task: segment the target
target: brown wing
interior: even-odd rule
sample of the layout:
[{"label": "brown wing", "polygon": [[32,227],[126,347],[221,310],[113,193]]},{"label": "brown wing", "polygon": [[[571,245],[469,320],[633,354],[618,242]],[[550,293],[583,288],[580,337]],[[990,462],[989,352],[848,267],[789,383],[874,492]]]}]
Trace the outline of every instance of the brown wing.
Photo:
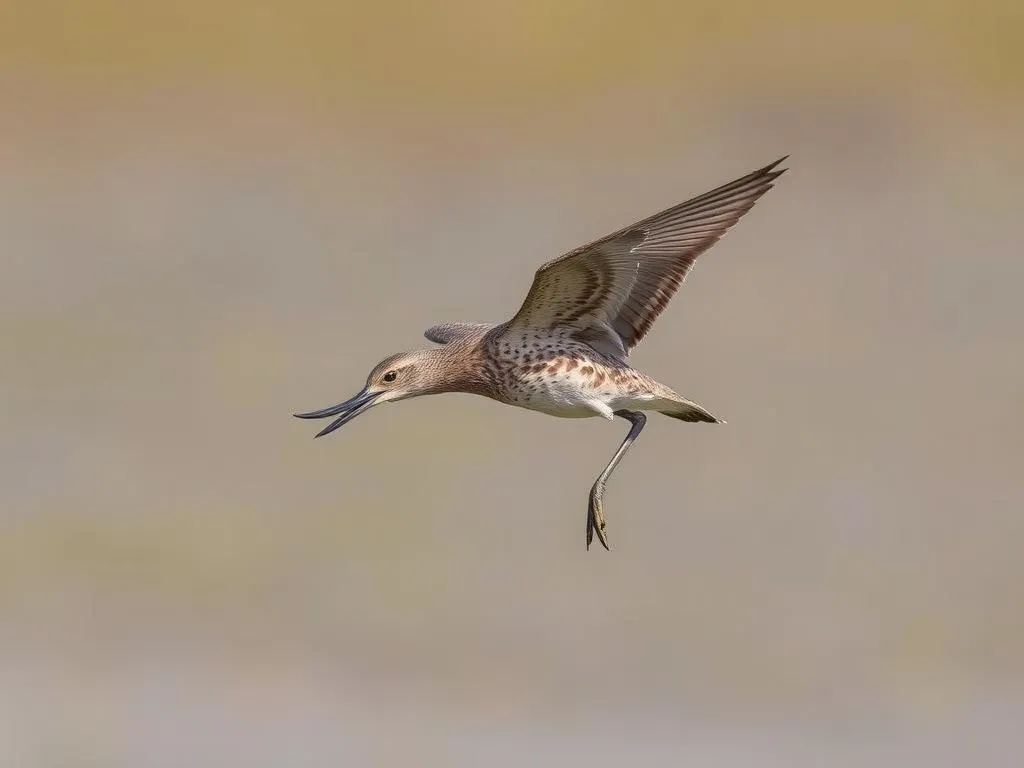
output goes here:
[{"label": "brown wing", "polygon": [[444,345],[470,336],[481,335],[494,326],[490,324],[455,322],[433,325],[424,332],[425,338],[436,343]]},{"label": "brown wing", "polygon": [[785,157],[761,169],[559,257],[539,268],[524,304],[506,327],[513,330],[528,327],[571,327],[575,335],[604,352],[623,358],[645,335],[675,293],[699,255],[713,245],[772,186],[772,182],[786,170],[775,170]]}]

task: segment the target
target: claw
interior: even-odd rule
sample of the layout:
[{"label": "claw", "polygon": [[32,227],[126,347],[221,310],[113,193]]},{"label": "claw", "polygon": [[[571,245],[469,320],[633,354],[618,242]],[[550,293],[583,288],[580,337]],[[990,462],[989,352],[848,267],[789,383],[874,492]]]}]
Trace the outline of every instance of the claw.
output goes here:
[{"label": "claw", "polygon": [[599,541],[606,550],[610,551],[610,549],[605,531],[606,523],[603,513],[603,505],[599,494],[596,488],[592,492],[588,506],[587,527],[587,534],[586,538],[587,550],[589,551],[595,532]]}]

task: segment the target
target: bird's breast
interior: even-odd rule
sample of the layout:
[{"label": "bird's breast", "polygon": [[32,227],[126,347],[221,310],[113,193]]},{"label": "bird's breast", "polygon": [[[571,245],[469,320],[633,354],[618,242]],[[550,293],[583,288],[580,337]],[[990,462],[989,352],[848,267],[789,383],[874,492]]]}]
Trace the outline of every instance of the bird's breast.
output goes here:
[{"label": "bird's breast", "polygon": [[581,344],[557,340],[533,344],[518,344],[496,357],[499,399],[509,404],[565,418],[580,418],[598,416],[610,417],[610,408],[623,396],[624,373],[596,360],[593,351]]}]

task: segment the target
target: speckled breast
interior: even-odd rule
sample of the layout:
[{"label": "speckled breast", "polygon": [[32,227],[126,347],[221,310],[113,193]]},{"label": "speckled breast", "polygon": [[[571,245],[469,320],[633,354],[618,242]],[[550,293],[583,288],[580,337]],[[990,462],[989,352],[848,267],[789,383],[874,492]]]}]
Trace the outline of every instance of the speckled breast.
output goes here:
[{"label": "speckled breast", "polygon": [[526,333],[517,337],[501,339],[491,351],[496,367],[495,376],[499,398],[507,403],[561,417],[591,417],[596,415],[590,402],[595,399],[605,402],[615,401],[625,393],[624,384],[628,388],[629,370],[600,359],[592,348],[569,338]]}]

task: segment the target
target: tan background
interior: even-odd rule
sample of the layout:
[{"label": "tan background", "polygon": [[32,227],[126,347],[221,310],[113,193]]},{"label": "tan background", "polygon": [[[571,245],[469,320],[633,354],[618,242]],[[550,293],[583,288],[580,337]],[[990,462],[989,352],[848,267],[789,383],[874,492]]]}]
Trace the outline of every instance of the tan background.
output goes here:
[{"label": "tan background", "polygon": [[[808,3],[427,3],[33,2],[0,6],[0,760],[4,766],[507,765],[1010,766],[1024,754],[1024,258],[1024,21],[1019,1]],[[322,442],[290,412],[329,405],[354,393],[378,358],[423,344],[421,330],[439,320],[502,320],[517,309],[537,265],[560,252],[789,153],[791,172],[699,265],[634,362],[730,421],[718,429],[655,418],[608,488],[611,553],[583,551],[585,494],[627,425],[551,419],[466,396],[428,398],[378,409]]]}]

